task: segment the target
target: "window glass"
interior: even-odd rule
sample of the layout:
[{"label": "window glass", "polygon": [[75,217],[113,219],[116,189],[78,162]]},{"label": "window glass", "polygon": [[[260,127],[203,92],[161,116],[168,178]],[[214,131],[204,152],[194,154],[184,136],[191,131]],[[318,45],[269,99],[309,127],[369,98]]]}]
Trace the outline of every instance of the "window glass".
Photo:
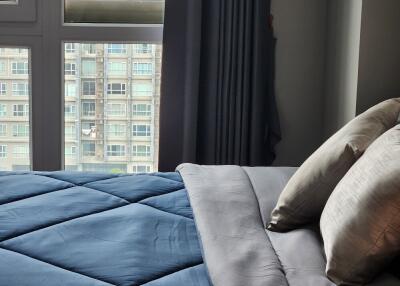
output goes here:
[{"label": "window glass", "polygon": [[31,93],[30,84],[31,77],[30,72],[30,53],[28,48],[16,47],[0,47],[0,170],[31,170],[30,149],[30,142],[31,138],[30,133],[30,97]]},{"label": "window glass", "polygon": [[96,64],[95,60],[89,59],[85,59],[87,60],[82,60],[82,76],[95,76],[96,74]]},{"label": "window glass", "polygon": [[[65,73],[65,83],[66,89],[73,88],[68,84],[76,83],[76,97],[65,95],[65,164],[69,169],[87,171],[111,172],[115,173],[126,172],[148,172],[157,171],[158,158],[159,98],[161,63],[161,45],[142,43],[75,43],[75,53],[66,53],[65,60],[66,70],[74,70],[75,74]],[[70,150],[71,146],[75,146],[76,152],[72,156]],[[89,75],[95,71],[96,76]],[[72,67],[67,65],[77,63]],[[134,71],[137,76],[133,77]]]},{"label": "window glass", "polygon": [[96,95],[96,82],[93,80],[83,80],[82,83],[82,95],[87,96],[92,96]]},{"label": "window glass", "polygon": [[126,62],[109,62],[108,65],[108,74],[112,76],[122,76],[126,77],[127,73],[127,66]]},{"label": "window glass", "polygon": [[107,50],[109,54],[125,54],[127,52],[126,45],[124,44],[108,44],[108,48]]},{"label": "window glass", "polygon": [[153,66],[152,63],[147,63],[143,62],[141,63],[133,63],[133,74],[136,75],[152,75],[153,70]]},{"label": "window glass", "polygon": [[133,115],[136,116],[151,116],[152,112],[151,111],[151,105],[149,104],[134,104],[133,107]]},{"label": "window glass", "polygon": [[164,14],[165,0],[149,0],[145,1],[141,0],[64,0],[64,19],[65,23],[112,23],[135,24],[163,24]]},{"label": "window glass", "polygon": [[77,92],[76,87],[76,83],[74,82],[66,82],[65,85],[65,96],[70,97],[76,97]]}]

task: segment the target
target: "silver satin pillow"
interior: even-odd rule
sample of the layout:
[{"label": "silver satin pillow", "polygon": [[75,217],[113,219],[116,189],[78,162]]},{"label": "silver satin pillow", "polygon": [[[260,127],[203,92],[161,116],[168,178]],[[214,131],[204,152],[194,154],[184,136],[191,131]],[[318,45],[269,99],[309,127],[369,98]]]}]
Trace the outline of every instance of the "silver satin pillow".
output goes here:
[{"label": "silver satin pillow", "polygon": [[280,196],[276,206],[271,215],[271,221],[267,229],[275,231],[285,231],[293,229],[299,226],[313,222],[318,221],[325,205],[332,191],[350,168],[374,140],[397,123],[400,111],[400,98],[385,101],[371,108],[351,121],[328,140],[315,152],[307,159],[290,180]]},{"label": "silver satin pillow", "polygon": [[400,125],[397,125],[377,139],[367,150],[363,156],[357,161],[336,187],[325,207],[321,216],[320,225],[327,261],[326,271],[329,278],[339,285],[363,285],[371,280],[396,257],[400,254]]}]

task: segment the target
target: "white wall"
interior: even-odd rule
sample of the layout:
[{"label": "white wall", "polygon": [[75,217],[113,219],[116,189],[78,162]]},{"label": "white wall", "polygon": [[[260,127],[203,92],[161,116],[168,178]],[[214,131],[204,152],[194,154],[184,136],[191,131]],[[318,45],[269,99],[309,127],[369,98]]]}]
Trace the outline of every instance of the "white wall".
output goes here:
[{"label": "white wall", "polygon": [[288,165],[297,166],[321,144],[323,135],[324,76],[325,66],[326,20],[327,0],[272,0],[272,13],[274,17],[274,28],[277,39],[276,56],[276,98],[281,120],[282,140],[277,147],[277,158],[274,165]]},{"label": "white wall", "polygon": [[359,55],[362,8],[362,0],[332,0],[328,2],[327,43],[326,69],[325,88],[324,137],[327,138],[339,129],[349,121],[355,117],[356,113]]},{"label": "white wall", "polygon": [[394,97],[400,97],[400,0],[363,0],[363,7],[359,71],[358,84],[357,113],[362,112],[368,108],[383,100]]}]

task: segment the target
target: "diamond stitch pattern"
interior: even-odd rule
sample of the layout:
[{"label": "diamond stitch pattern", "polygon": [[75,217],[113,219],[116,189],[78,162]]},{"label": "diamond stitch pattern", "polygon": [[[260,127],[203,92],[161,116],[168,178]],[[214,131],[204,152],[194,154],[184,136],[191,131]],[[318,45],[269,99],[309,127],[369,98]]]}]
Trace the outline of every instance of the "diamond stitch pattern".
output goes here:
[{"label": "diamond stitch pattern", "polygon": [[[210,285],[202,260],[201,248],[186,191],[178,173],[158,173],[147,175],[118,175],[65,172],[38,172],[22,173],[0,172],[0,285],[7,280],[7,286],[18,285],[34,285],[28,283],[36,280],[35,285],[174,285],[179,286],[202,285]],[[21,279],[21,272],[28,281]],[[15,270],[24,268],[22,272]]]}]

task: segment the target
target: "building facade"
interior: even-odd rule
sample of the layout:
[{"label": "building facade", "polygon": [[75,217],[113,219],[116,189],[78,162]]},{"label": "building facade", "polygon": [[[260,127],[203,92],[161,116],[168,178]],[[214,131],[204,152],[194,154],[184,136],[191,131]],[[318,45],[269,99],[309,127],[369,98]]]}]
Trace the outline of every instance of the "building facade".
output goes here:
[{"label": "building facade", "polygon": [[[65,115],[64,120],[65,170],[93,171],[119,173],[137,173],[157,171],[160,83],[162,50],[160,45],[147,44],[93,43],[64,43],[64,73],[65,77],[64,104]],[[0,136],[0,169],[11,170],[19,170],[29,168],[29,54],[27,50],[5,48],[0,54],[0,66],[3,61],[7,70],[4,75],[0,74],[0,94],[3,83],[6,85],[5,95],[0,96],[0,135],[2,130],[2,125],[7,124],[5,136]],[[6,106],[6,116],[2,117],[2,105]],[[5,146],[6,157],[2,157],[2,146]],[[22,69],[21,75],[13,71]]]}]

